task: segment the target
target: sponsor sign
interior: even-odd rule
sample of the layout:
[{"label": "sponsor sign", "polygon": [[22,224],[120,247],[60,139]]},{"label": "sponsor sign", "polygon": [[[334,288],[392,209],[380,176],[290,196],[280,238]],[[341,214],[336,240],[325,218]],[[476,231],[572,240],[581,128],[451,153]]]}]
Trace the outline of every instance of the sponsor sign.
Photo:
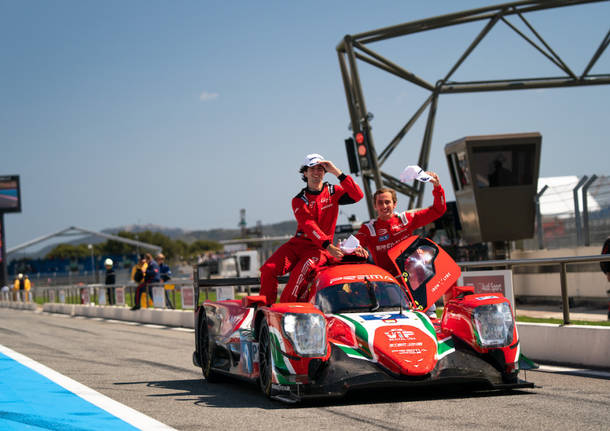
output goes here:
[{"label": "sponsor sign", "polygon": [[106,288],[97,288],[98,294],[98,304],[101,305],[106,305],[107,301],[106,296]]},{"label": "sponsor sign", "polygon": [[152,288],[153,300],[153,304],[155,308],[165,308],[166,304],[165,303],[165,291],[164,287],[160,286],[156,286]]},{"label": "sponsor sign", "polygon": [[193,287],[185,286],[187,287],[182,287],[181,292],[181,296],[182,308],[185,309],[194,309],[195,306],[194,301],[194,291]]},{"label": "sponsor sign", "polygon": [[465,285],[474,286],[475,293],[502,293],[511,303],[513,310],[515,306],[514,301],[514,297],[512,281],[512,270],[489,270],[487,271],[471,271],[463,272],[458,282],[458,285]]},{"label": "sponsor sign", "polygon": [[118,287],[120,288],[115,288],[115,300],[116,305],[123,306],[125,305],[125,288],[123,287]]},{"label": "sponsor sign", "polygon": [[87,287],[83,288],[82,287],[80,293],[81,297],[81,304],[84,304],[89,305],[90,303],[90,295],[89,288]]},{"label": "sponsor sign", "polygon": [[233,286],[222,286],[214,288],[216,289],[217,300],[224,300],[235,299],[234,294],[234,290]]}]

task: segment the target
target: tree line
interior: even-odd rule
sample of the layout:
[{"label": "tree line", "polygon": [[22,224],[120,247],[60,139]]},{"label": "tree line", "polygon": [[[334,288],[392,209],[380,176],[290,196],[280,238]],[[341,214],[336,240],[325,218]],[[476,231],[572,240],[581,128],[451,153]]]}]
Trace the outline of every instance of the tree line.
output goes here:
[{"label": "tree line", "polygon": [[[222,250],[222,245],[216,241],[204,240],[196,240],[190,244],[180,239],[173,240],[166,235],[159,232],[152,232],[148,230],[136,233],[124,231],[120,231],[117,236],[156,245],[161,247],[165,256],[167,261],[192,261],[198,256],[207,252]],[[51,259],[74,259],[90,256],[91,252],[87,244],[59,244],[46,254],[44,258]],[[136,247],[116,240],[107,240],[107,241],[93,245],[93,251],[95,255],[127,255],[136,253]],[[140,248],[140,254],[148,251]]]}]

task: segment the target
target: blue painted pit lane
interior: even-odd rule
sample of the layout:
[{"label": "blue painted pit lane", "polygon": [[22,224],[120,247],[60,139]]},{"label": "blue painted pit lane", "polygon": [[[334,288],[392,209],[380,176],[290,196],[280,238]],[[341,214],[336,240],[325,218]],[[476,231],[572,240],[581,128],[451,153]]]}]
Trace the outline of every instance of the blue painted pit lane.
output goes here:
[{"label": "blue painted pit lane", "polygon": [[172,428],[115,401],[12,350],[0,345],[0,430],[60,430],[65,431],[98,430],[129,431],[141,429],[171,430]]}]

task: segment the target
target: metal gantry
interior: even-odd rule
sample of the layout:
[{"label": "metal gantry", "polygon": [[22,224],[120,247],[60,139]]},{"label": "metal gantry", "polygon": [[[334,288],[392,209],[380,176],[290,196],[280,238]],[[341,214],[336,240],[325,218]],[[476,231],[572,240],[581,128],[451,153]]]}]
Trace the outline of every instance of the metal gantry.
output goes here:
[{"label": "metal gantry", "polygon": [[[545,0],[541,1],[519,1],[443,15],[353,35],[346,35],[337,47],[339,61],[353,134],[364,133],[367,149],[366,156],[359,155],[364,189],[370,216],[375,217],[372,199],[371,181],[377,188],[388,186],[409,197],[409,208],[421,207],[425,183],[414,181],[412,185],[404,184],[392,175],[381,171],[381,167],[419,118],[428,108],[428,117],[417,164],[427,170],[438,100],[440,94],[532,89],[610,84],[610,74],[590,74],[591,70],[610,42],[610,28],[582,72],[578,74],[566,64],[525,17],[526,13],[561,7],[601,2],[606,0]],[[487,22],[483,28],[447,73],[433,85],[410,71],[375,52],[367,44],[417,33],[477,21]],[[456,82],[450,80],[452,76],[496,24],[501,21],[505,24],[556,66],[563,73],[557,76],[530,78]],[[357,59],[430,91],[429,96],[381,152],[377,153],[371,131],[370,121],[359,76]],[[528,36],[509,21],[509,17],[522,21],[532,35]]]}]

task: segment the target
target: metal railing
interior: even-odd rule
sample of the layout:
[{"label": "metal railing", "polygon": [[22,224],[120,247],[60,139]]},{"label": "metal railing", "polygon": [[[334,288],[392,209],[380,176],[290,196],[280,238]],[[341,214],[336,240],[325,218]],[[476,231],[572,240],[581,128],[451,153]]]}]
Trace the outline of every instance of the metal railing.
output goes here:
[{"label": "metal railing", "polygon": [[[567,277],[567,265],[601,262],[610,262],[610,255],[592,255],[590,256],[576,256],[526,259],[496,260],[469,262],[456,262],[460,268],[484,268],[488,269],[503,268],[511,269],[515,267],[526,266],[558,266],[560,274],[560,283],[563,317],[563,324],[570,324],[569,299]],[[154,284],[150,287],[172,284],[175,286],[173,293],[173,304],[176,305],[176,296],[183,286],[189,287],[194,286],[195,306],[200,304],[201,289],[205,289],[205,299],[210,299],[210,288],[228,286],[232,286],[236,288],[245,287],[248,295],[252,295],[252,286],[260,286],[260,277],[245,277],[243,278],[219,278],[215,279],[203,278],[196,278],[194,283],[189,279],[173,280],[169,283]],[[81,303],[81,289],[85,288],[94,289],[102,289],[124,287],[129,294],[133,298],[137,285],[131,284],[108,286],[98,284],[94,285],[51,286],[34,288],[34,300],[39,297],[38,292],[42,291],[43,302],[50,302],[50,291],[53,290],[57,293],[62,289],[66,294],[66,303]],[[279,284],[285,284],[288,280],[288,276],[278,278]],[[15,300],[13,294],[16,291],[10,290],[10,297]],[[98,302],[95,294],[92,302]],[[55,298],[59,297],[56,293]]]},{"label": "metal railing", "polygon": [[[83,289],[87,290],[89,298],[89,304],[99,305],[113,305],[105,293],[106,299],[103,304],[100,304],[100,290],[110,289],[114,298],[117,289],[123,288],[125,295],[121,305],[126,305],[130,306],[134,305],[137,286],[134,282],[126,284],[105,285],[101,284],[75,284],[59,286],[51,286],[37,287],[33,288],[34,292],[34,301],[39,301],[41,298],[43,303],[57,302],[71,304],[84,304],[83,299]],[[164,308],[178,308],[179,297],[182,293],[182,287],[192,287],[192,280],[188,279],[173,279],[165,283],[160,283],[150,284],[143,292],[147,293],[147,302],[152,299],[152,292],[154,287],[163,287],[167,296],[166,297]],[[168,285],[175,286],[170,290],[165,290]],[[146,308],[152,308],[147,305]]]},{"label": "metal railing", "polygon": [[574,264],[610,261],[610,255],[593,255],[591,256],[578,256],[564,257],[542,258],[503,260],[495,260],[472,262],[456,262],[462,268],[506,268],[511,269],[517,266],[551,266],[558,265],[560,270],[560,282],[563,316],[563,324],[570,324],[568,287],[567,284],[567,264]]}]

